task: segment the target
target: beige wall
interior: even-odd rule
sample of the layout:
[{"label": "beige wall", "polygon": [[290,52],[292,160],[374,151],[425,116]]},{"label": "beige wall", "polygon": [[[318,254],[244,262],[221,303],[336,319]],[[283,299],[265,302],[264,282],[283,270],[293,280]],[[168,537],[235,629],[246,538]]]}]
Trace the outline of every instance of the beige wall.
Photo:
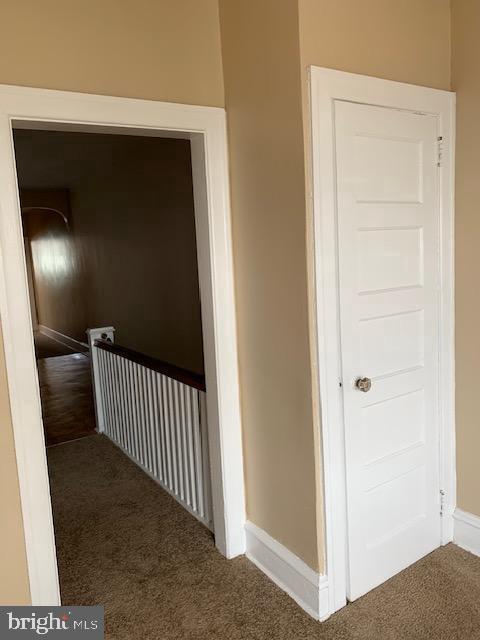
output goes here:
[{"label": "beige wall", "polygon": [[39,323],[80,341],[85,341],[87,327],[116,326],[115,340],[118,344],[198,373],[203,373],[203,346],[197,266],[193,190],[189,141],[163,138],[81,133],[19,130],[15,132],[15,146],[20,186],[36,189],[66,188],[70,196],[70,218],[68,231],[60,216],[38,212],[29,214],[37,309]]},{"label": "beige wall", "polygon": [[14,444],[10,413],[2,337],[0,332],[0,503],[1,507],[0,524],[0,604],[29,604],[30,600],[23,532],[23,528]]},{"label": "beige wall", "polygon": [[248,517],[313,567],[318,567],[314,454],[307,306],[307,283],[305,253],[305,205],[299,46],[297,3],[291,0],[220,0],[220,16],[229,141],[240,368]]},{"label": "beige wall", "polygon": [[0,83],[11,84],[194,104],[222,106],[224,101],[217,0],[92,0],[88,3],[72,0],[2,0],[0,7]]},{"label": "beige wall", "polygon": [[477,284],[480,276],[479,248],[480,244],[480,216],[479,212],[480,192],[478,149],[480,144],[480,3],[476,0],[452,0],[452,76],[453,88],[457,93],[456,190],[456,221],[455,234],[456,256],[456,408],[457,484],[457,501],[459,508],[480,516],[479,465],[480,437],[480,413],[478,403],[478,375],[480,356],[480,301]]},{"label": "beige wall", "polygon": [[[223,106],[224,99],[217,0],[163,0],[156,2],[149,0],[98,0],[90,3],[87,10],[84,3],[70,0],[2,0],[0,7],[0,83],[11,84],[217,106]],[[2,436],[8,441],[0,449],[0,465],[5,493],[1,511],[8,514],[8,521],[0,527],[0,548],[9,555],[0,568],[0,590],[0,603],[24,603],[28,597],[22,523],[19,504],[18,486],[12,454],[11,423],[6,396],[0,406],[0,421]],[[0,393],[6,393],[3,361],[0,361]]]},{"label": "beige wall", "polygon": [[446,0],[299,0],[300,43],[302,68],[308,65],[324,66],[346,71],[409,83],[444,89],[450,89],[450,1]]}]

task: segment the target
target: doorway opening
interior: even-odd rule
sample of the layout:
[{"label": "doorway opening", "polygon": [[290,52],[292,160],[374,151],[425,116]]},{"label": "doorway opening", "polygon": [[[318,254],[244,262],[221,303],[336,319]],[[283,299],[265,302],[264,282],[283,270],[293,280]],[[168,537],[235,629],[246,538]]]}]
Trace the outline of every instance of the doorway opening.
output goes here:
[{"label": "doorway opening", "polygon": [[[5,115],[0,152],[3,166],[10,169],[2,174],[0,233],[3,284],[0,304],[4,329],[5,351],[25,529],[32,603],[53,605],[60,601],[46,459],[31,327],[37,322],[37,353],[44,348],[45,361],[71,357],[49,353],[54,343],[75,349],[74,359],[91,363],[96,428],[118,446],[103,452],[99,459],[114,460],[123,451],[149,475],[215,532],[215,546],[224,556],[233,557],[244,551],[244,501],[229,210],[224,112],[218,109],[136,101],[3,86],[0,91],[0,108]],[[176,195],[183,191],[167,171],[183,155],[190,164],[190,196],[194,219],[190,221],[190,238],[196,247],[198,303],[197,310],[202,317],[195,332],[186,330],[179,312],[169,326],[179,334],[201,334],[200,351],[204,351],[205,371],[187,369],[181,359],[192,355],[192,349],[184,349],[177,364],[161,358],[140,343],[154,331],[128,327],[128,315],[120,310],[116,328],[108,319],[116,299],[128,300],[149,287],[150,300],[156,304],[160,286],[147,287],[153,264],[140,267],[130,250],[140,230],[121,208],[129,191],[127,178],[116,188],[107,189],[109,202],[99,201],[94,186],[99,176],[91,174],[84,191],[90,199],[91,226],[82,228],[78,194],[68,182],[52,184],[48,177],[25,180],[18,189],[14,151],[24,143],[48,135],[97,137],[128,146],[141,139],[153,146],[156,141],[170,147],[179,145],[156,182],[170,182],[168,193]],[[76,455],[68,463],[58,460],[69,447],[90,447],[101,436],[66,438],[69,442],[51,448],[57,463],[57,480],[74,471]],[[40,202],[38,190],[63,192],[68,205],[61,207]],[[61,313],[62,326],[54,314],[74,290],[75,314]],[[51,163],[64,170],[68,160],[46,154],[40,173]],[[140,179],[148,175],[147,166],[138,163],[129,170]],[[153,321],[144,304],[134,308],[136,318]],[[99,230],[105,248],[85,248]],[[129,203],[129,210],[140,213],[145,192],[137,191],[137,204]],[[81,334],[79,318],[89,326],[88,352]],[[124,256],[123,264],[112,265],[107,258],[117,252]],[[149,259],[161,243],[147,237]],[[165,330],[161,335],[162,349],[172,347]],[[110,168],[118,167],[119,155],[110,152]],[[189,258],[182,254],[175,266],[180,272]],[[98,289],[99,278],[90,278],[101,265],[103,281]],[[123,224],[124,234],[116,246],[114,234]],[[137,275],[135,286],[121,283],[132,274]],[[28,247],[26,251],[21,221],[22,208]],[[98,480],[106,470],[99,462],[95,473]],[[46,218],[54,209],[63,213],[58,219]],[[174,280],[174,273],[167,271],[156,277]],[[173,258],[172,246],[163,245],[163,253]],[[103,477],[103,491],[116,477]],[[182,226],[177,216],[172,226],[174,233]],[[110,211],[110,228],[103,213]],[[183,298],[187,308],[193,295]],[[176,303],[165,295],[162,303]],[[205,482],[201,491],[194,482]],[[130,346],[122,344],[130,334]],[[171,214],[172,202],[164,207]],[[93,458],[84,452],[83,461]],[[52,482],[52,494],[59,485]],[[74,252],[66,251],[73,242]],[[44,338],[54,340],[46,346]]]},{"label": "doorway opening", "polygon": [[[71,605],[83,589],[100,597],[94,578],[83,576],[82,568],[88,562],[88,550],[97,547],[95,564],[114,595],[115,579],[108,573],[114,556],[118,566],[125,555],[135,574],[139,546],[143,548],[151,519],[134,501],[140,480],[130,468],[128,457],[163,488],[152,493],[152,505],[161,505],[162,520],[170,538],[181,539],[181,532],[175,530],[179,510],[165,491],[213,532],[213,520],[200,297],[198,275],[190,141],[182,139],[74,132],[14,130],[14,142],[29,284],[30,304],[45,435],[62,601]],[[119,482],[125,496],[132,496],[120,542],[118,521],[124,502],[115,498]],[[84,513],[96,522],[96,527],[85,526]],[[127,455],[123,458],[113,451],[112,442]],[[157,539],[159,549],[166,543],[161,533]],[[105,467],[109,467],[110,482],[106,482]],[[73,464],[74,459],[83,459],[82,465]],[[73,502],[77,516],[70,511]]]}]

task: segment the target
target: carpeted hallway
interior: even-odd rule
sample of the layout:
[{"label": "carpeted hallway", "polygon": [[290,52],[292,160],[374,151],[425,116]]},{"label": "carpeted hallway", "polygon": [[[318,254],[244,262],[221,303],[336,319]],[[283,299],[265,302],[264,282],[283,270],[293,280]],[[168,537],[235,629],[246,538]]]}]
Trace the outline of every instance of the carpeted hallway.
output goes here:
[{"label": "carpeted hallway", "polygon": [[225,560],[215,549],[211,534],[104,437],[96,435],[48,449],[48,453],[63,604],[73,605],[104,604],[106,619],[106,638],[113,640],[211,640],[307,640],[312,639],[347,640],[471,640],[480,639],[480,559],[452,545],[438,550],[376,590],[345,608],[324,623],[315,622],[246,559]]}]

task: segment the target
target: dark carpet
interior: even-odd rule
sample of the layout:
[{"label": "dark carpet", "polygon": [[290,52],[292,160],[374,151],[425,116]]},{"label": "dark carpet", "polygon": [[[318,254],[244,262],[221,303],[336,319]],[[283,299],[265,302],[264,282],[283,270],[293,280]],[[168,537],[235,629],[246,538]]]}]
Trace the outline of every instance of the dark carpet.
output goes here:
[{"label": "dark carpet", "polygon": [[211,534],[104,437],[96,435],[52,448],[48,452],[62,598],[66,605],[105,605],[107,639],[118,640],[212,640],[308,640],[312,639],[345,640],[480,640],[480,559],[452,545],[438,550],[322,623],[315,622],[243,556],[229,562],[216,551]]}]

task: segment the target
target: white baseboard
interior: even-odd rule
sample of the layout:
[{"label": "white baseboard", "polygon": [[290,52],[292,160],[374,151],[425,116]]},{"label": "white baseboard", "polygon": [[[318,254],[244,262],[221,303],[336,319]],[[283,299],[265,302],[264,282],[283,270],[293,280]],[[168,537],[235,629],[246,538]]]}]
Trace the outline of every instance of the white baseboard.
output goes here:
[{"label": "white baseboard", "polygon": [[38,331],[43,334],[60,343],[76,351],[80,350],[85,351],[89,349],[88,344],[76,340],[57,331],[43,325],[39,324],[38,327]]},{"label": "white baseboard", "polygon": [[277,585],[299,604],[308,614],[317,620],[325,620],[329,615],[328,587],[327,576],[321,575],[313,570],[299,558],[264,531],[250,521],[245,524],[246,536],[246,556],[251,561]]},{"label": "white baseboard", "polygon": [[457,508],[454,513],[454,543],[466,550],[480,557],[480,517],[461,510]]}]

